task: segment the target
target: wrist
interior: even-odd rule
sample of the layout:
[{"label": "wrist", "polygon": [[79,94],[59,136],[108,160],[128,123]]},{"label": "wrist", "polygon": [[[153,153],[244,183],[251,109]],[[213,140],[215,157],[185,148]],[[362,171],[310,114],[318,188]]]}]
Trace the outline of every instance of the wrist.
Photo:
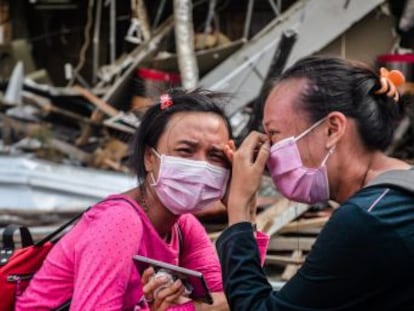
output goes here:
[{"label": "wrist", "polygon": [[242,204],[239,205],[235,203],[229,203],[227,211],[228,217],[228,221],[229,225],[230,225],[241,222],[249,222],[251,221],[251,217],[249,211],[244,208]]}]

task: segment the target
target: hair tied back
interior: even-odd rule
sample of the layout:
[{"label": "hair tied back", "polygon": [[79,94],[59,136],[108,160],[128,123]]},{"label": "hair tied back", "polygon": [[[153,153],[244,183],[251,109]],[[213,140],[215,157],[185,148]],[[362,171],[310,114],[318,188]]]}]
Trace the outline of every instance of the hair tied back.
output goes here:
[{"label": "hair tied back", "polygon": [[391,97],[393,98],[396,103],[399,99],[399,94],[397,88],[397,87],[401,85],[405,82],[405,78],[402,72],[398,70],[394,70],[388,71],[385,67],[381,67],[380,70],[380,81],[381,87],[374,93],[379,94],[386,94],[386,96]]}]

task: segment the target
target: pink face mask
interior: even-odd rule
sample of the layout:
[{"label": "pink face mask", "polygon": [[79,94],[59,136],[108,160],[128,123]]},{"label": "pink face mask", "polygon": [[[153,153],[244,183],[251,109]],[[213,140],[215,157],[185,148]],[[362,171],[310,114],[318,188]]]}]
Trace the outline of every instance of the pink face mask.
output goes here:
[{"label": "pink face mask", "polygon": [[323,160],[319,168],[308,168],[303,165],[299,151],[296,142],[322,123],[326,119],[324,118],[313,125],[308,129],[296,137],[289,137],[273,145],[270,150],[270,154],[267,165],[276,188],[288,199],[305,203],[310,203],[323,202],[329,200],[329,188],[326,165],[326,162],[333,151],[333,148],[329,150],[328,154]]},{"label": "pink face mask", "polygon": [[199,161],[164,155],[160,155],[153,149],[154,153],[160,158],[160,166],[157,181],[152,174],[153,183],[151,184],[154,188],[160,201],[175,215],[180,215],[186,213],[192,213],[203,209],[224,196],[229,178],[229,170],[208,163],[204,161]]}]

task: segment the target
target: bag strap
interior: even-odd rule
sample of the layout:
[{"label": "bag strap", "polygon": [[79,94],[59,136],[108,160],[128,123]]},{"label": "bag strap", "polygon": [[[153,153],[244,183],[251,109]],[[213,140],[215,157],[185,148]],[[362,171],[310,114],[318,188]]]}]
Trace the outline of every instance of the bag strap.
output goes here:
[{"label": "bag strap", "polygon": [[[48,235],[33,245],[38,246],[40,246],[47,242],[51,240],[56,236],[81,217],[84,213],[88,211],[91,207],[90,207],[75,216],[53,232]],[[101,203],[105,201],[113,201],[111,200],[118,201],[123,201],[127,203],[132,207],[136,209],[134,205],[128,200],[124,198],[109,198],[111,199],[106,199],[99,202],[94,205],[96,205]]]},{"label": "bag strap", "polygon": [[[48,236],[49,237],[51,238],[47,239],[46,240],[47,237],[44,238],[45,242],[49,240],[55,236],[69,225],[75,221],[83,215],[83,213],[90,209],[92,207],[89,207],[89,208],[77,215]],[[70,309],[70,305],[72,299],[70,298],[62,304],[62,305],[52,311],[66,311]],[[102,202],[112,200],[119,201],[123,201],[127,203],[138,212],[135,206],[128,200],[124,198],[113,198],[109,199],[106,199],[101,201],[96,204],[98,204]]]},{"label": "bag strap", "polygon": [[10,224],[4,229],[3,234],[3,246],[0,252],[0,267],[6,264],[13,253],[15,249],[15,245],[13,237],[16,230],[20,229],[21,240],[22,246],[25,247],[33,245],[33,240],[30,232],[27,227],[14,225],[15,224]]},{"label": "bag strap", "polygon": [[376,186],[380,185],[389,186],[396,186],[410,192],[414,194],[414,168],[407,170],[394,170],[388,171],[380,175],[370,182],[366,187]]},{"label": "bag strap", "polygon": [[62,225],[54,231],[49,234],[39,241],[34,244],[34,246],[41,246],[47,242],[50,241],[56,236],[60,233],[77,220],[87,211],[92,207],[88,207],[87,209],[74,216],[74,217]]},{"label": "bag strap", "polygon": [[31,235],[30,232],[27,227],[23,226],[19,226],[14,224],[10,224],[4,229],[3,234],[3,245],[2,249],[9,249],[14,250],[15,246],[13,237],[16,230],[20,230],[21,240],[22,246],[24,247],[28,246],[33,245],[33,240]]}]

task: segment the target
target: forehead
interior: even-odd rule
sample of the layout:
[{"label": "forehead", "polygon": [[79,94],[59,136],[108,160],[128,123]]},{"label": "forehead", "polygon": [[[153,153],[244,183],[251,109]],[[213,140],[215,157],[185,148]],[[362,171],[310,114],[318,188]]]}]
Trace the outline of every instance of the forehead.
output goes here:
[{"label": "forehead", "polygon": [[301,122],[306,122],[305,115],[303,111],[299,109],[297,102],[302,91],[305,86],[305,81],[303,80],[292,79],[292,80],[283,81],[274,87],[267,98],[265,103],[263,117],[263,125],[266,130],[277,128],[279,130],[285,128],[290,129],[301,128]]},{"label": "forehead", "polygon": [[180,112],[173,115],[170,119],[158,141],[158,145],[170,145],[185,140],[195,141],[199,143],[214,144],[219,144],[227,142],[229,139],[229,133],[225,121],[217,114],[209,112]]}]

